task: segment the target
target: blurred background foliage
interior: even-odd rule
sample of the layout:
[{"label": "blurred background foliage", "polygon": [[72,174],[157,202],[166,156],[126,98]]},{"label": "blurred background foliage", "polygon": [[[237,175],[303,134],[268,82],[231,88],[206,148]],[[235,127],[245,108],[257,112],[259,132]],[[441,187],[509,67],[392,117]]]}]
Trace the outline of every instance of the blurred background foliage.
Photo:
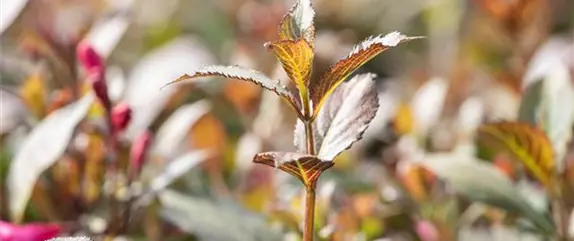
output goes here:
[{"label": "blurred background foliage", "polygon": [[[277,97],[248,82],[215,78],[160,90],[164,84],[199,67],[212,64],[234,64],[254,68],[283,81],[288,80],[276,59],[262,47],[265,42],[277,39],[276,26],[292,4],[292,0],[2,0],[1,7],[1,86],[0,215],[2,221],[57,224],[58,235],[88,235],[98,239],[105,237],[123,240],[299,240],[302,217],[302,186],[281,171],[250,163],[255,153],[273,150],[293,151],[292,129],[296,118]],[[482,123],[502,120],[527,122],[540,127],[552,142],[555,162],[559,162],[570,187],[574,187],[574,148],[570,137],[574,126],[574,0],[313,0],[316,11],[316,52],[313,73],[319,73],[348,53],[353,45],[368,36],[398,30],[409,35],[420,35],[428,37],[385,52],[358,71],[376,73],[382,106],[362,141],[335,160],[335,166],[323,175],[319,183],[316,224],[319,240],[502,240],[546,240],[524,220],[553,219],[545,189],[531,179],[510,157],[475,144],[475,129]],[[441,171],[421,165],[432,152],[461,153],[474,153],[512,181],[507,187],[523,196],[492,206],[474,202],[476,198],[460,195],[468,180],[487,183],[495,179],[469,166],[445,171],[467,177],[453,188],[437,178]],[[86,71],[78,65],[76,49],[81,39],[90,44],[105,61],[105,79],[112,104],[126,104],[131,109],[131,121],[112,146],[106,132],[106,110],[89,96]],[[141,173],[134,179],[120,171],[133,169],[130,152],[144,133],[151,133]],[[571,220],[572,205],[557,214]],[[14,213],[13,205],[22,206],[22,214]],[[574,222],[570,222],[569,233],[574,237]],[[34,144],[25,143],[37,132]],[[508,190],[504,185],[492,195]],[[11,174],[18,183],[7,181]],[[118,162],[108,165],[111,158]]]}]

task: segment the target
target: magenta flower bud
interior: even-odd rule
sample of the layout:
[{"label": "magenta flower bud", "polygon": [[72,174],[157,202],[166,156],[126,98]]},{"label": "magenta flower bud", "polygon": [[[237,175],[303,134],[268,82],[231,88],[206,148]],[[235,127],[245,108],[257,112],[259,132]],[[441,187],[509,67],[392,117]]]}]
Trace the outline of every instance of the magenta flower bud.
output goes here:
[{"label": "magenta flower bud", "polygon": [[95,93],[97,98],[107,111],[110,111],[111,107],[111,102],[108,93],[107,83],[106,82],[103,70],[99,68],[94,68],[90,73],[88,77],[88,79],[90,82]]},{"label": "magenta flower bud", "polygon": [[80,42],[77,46],[77,57],[79,61],[84,68],[85,70],[90,71],[95,68],[99,68],[102,69],[104,68],[103,61],[100,55],[93,49],[92,45],[86,42]]},{"label": "magenta flower bud", "polygon": [[61,231],[61,227],[59,225],[53,224],[37,223],[21,225],[17,225],[1,221],[0,220],[0,240],[5,241],[42,241],[57,237]]},{"label": "magenta flower bud", "polygon": [[139,135],[134,141],[131,147],[130,154],[130,163],[133,177],[137,176],[140,174],[142,167],[144,163],[147,152],[150,147],[152,138],[152,132],[146,131]]},{"label": "magenta flower bud", "polygon": [[124,103],[121,103],[117,105],[112,109],[111,118],[112,118],[113,130],[114,133],[120,132],[126,129],[131,119],[132,114],[131,109],[128,105]]}]

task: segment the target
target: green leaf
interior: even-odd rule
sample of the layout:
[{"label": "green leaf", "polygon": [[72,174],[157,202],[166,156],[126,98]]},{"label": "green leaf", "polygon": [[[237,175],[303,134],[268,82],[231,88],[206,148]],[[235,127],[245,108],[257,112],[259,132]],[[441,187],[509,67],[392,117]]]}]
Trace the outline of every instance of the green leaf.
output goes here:
[{"label": "green leaf", "polygon": [[526,88],[521,101],[519,111],[519,115],[518,120],[522,122],[529,123],[536,126],[539,121],[539,117],[540,119],[539,113],[542,101],[543,91],[543,81],[536,81]]},{"label": "green leaf", "polygon": [[551,233],[554,229],[553,225],[547,216],[535,210],[513,184],[510,180],[489,163],[480,161],[470,156],[457,154],[434,154],[426,157],[422,164],[447,183],[458,194],[467,198],[472,201],[488,204],[522,216],[528,219],[542,231],[546,233]]},{"label": "green leaf", "polygon": [[172,191],[166,190],[159,193],[159,199],[162,206],[161,216],[169,222],[175,225],[184,231],[196,235],[200,240],[219,241],[278,241],[283,239],[280,234],[273,231],[264,218],[255,214],[242,209],[231,202],[227,202],[205,198],[188,196]]},{"label": "green leaf", "polygon": [[21,218],[36,182],[40,175],[47,169],[52,166],[65,151],[73,135],[75,128],[86,115],[94,99],[91,92],[77,102],[64,107],[53,112],[39,123],[26,138],[12,161],[8,175],[7,184],[9,192],[11,213],[13,219],[18,222]]}]

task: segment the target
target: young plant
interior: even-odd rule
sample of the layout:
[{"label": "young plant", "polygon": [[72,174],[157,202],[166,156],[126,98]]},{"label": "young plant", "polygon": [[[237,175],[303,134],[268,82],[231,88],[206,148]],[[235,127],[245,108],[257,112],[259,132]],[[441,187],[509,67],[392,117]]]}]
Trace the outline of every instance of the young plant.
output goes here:
[{"label": "young plant", "polygon": [[313,240],[315,193],[317,181],[323,171],[334,165],[333,160],[336,156],[359,140],[378,110],[378,97],[374,82],[375,74],[359,74],[344,84],[345,79],[366,62],[387,49],[420,37],[408,37],[398,32],[368,38],[354,47],[350,54],[333,65],[319,79],[311,79],[311,72],[313,64],[315,30],[313,21],[315,13],[309,0],[299,0],[284,17],[278,28],[279,40],[267,43],[263,45],[274,54],[281,63],[294,88],[285,86],[257,71],[236,66],[208,66],[172,81],[168,85],[192,78],[210,76],[219,76],[250,81],[276,93],[286,101],[298,115],[294,136],[298,152],[269,152],[256,154],[253,161],[280,169],[296,177],[304,183],[306,190],[305,223],[303,240],[308,241]]}]

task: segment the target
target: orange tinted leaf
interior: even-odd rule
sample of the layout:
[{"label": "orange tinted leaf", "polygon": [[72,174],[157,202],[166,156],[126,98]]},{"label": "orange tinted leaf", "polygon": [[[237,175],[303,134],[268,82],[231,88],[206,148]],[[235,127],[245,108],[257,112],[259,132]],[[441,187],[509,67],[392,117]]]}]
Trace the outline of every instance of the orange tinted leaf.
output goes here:
[{"label": "orange tinted leaf", "polygon": [[222,154],[225,149],[227,136],[223,125],[212,113],[208,113],[203,116],[191,127],[189,135],[191,147],[191,149],[195,149],[210,150],[218,154]]},{"label": "orange tinted leaf", "polygon": [[262,164],[281,169],[282,170],[298,178],[306,184],[315,182],[323,171],[331,167],[334,163],[330,161],[326,161],[319,159],[315,156],[298,153],[280,152],[267,152],[265,153],[260,153],[255,156],[253,162]]},{"label": "orange tinted leaf", "polygon": [[261,94],[260,88],[254,85],[247,82],[239,81],[230,81],[225,84],[223,91],[224,97],[232,103],[239,113],[246,114],[253,114],[256,110],[257,104]]},{"label": "orange tinted leaf", "polygon": [[296,85],[300,92],[306,95],[307,91],[306,90],[311,76],[312,63],[314,54],[313,50],[306,40],[302,39],[297,40],[286,40],[273,42],[266,44],[266,47],[272,51],[281,63],[285,71],[289,77]]},{"label": "orange tinted leaf", "polygon": [[298,40],[302,38],[305,39],[313,48],[314,44],[315,30],[313,21],[315,13],[310,0],[299,0],[284,17],[280,24],[278,28],[278,33],[281,40]]},{"label": "orange tinted leaf", "polygon": [[398,175],[398,179],[409,193],[410,195],[415,201],[420,202],[427,200],[428,196],[428,187],[425,182],[425,173],[426,169],[419,165],[413,163],[407,162],[400,162],[397,174]]},{"label": "orange tinted leaf", "polygon": [[545,185],[549,185],[554,172],[553,149],[546,135],[540,130],[527,124],[515,122],[500,122],[502,123],[486,124],[478,128],[478,139],[481,144],[498,151],[507,152],[512,155],[525,166],[526,169],[538,180]]},{"label": "orange tinted leaf", "polygon": [[408,37],[398,32],[393,32],[383,36],[370,37],[354,47],[351,53],[346,57],[340,60],[329,68],[320,78],[314,80],[309,87],[310,88],[311,98],[313,102],[314,114],[317,114],[326,99],[334,90],[338,86],[352,73],[368,61],[389,48],[397,45],[421,37]]}]

